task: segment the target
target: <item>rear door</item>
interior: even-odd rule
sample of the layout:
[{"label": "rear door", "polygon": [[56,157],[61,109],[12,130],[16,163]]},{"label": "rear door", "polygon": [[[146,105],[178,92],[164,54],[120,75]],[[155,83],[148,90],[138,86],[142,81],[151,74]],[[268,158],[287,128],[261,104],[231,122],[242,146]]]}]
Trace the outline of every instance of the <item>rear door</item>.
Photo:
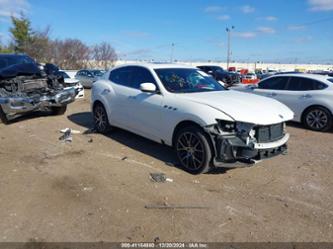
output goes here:
[{"label": "rear door", "polygon": [[327,87],[324,83],[308,78],[299,76],[292,76],[288,82],[288,84],[286,87],[286,93],[283,97],[283,101],[295,114],[295,120],[301,120],[301,114],[308,106],[312,105],[315,100],[314,99],[319,90],[321,90]]}]

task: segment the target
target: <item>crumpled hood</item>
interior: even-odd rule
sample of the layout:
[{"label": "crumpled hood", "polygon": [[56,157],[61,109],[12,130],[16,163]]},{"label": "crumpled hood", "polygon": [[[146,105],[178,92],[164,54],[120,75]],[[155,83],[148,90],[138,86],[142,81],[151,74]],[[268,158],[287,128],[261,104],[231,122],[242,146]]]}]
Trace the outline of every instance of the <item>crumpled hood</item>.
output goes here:
[{"label": "crumpled hood", "polygon": [[284,122],[293,119],[294,113],[285,105],[273,99],[256,95],[231,90],[227,91],[216,91],[212,92],[190,93],[180,95],[187,100],[209,106],[222,112],[229,116],[236,121],[251,123],[259,125],[266,125]]}]

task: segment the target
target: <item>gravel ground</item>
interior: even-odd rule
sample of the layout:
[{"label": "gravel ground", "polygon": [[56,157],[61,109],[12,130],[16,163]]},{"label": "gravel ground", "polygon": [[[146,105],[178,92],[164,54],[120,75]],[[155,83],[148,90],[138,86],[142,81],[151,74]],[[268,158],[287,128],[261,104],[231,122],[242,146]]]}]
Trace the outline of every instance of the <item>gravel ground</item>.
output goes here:
[{"label": "gravel ground", "polygon": [[[253,167],[228,170],[219,169],[207,174],[193,176],[174,166],[176,159],[171,149],[125,131],[118,129],[106,136],[98,134],[82,134],[92,126],[89,99],[89,90],[86,99],[80,100],[69,106],[68,111],[65,116],[51,116],[35,115],[21,119],[7,126],[0,123],[0,241],[153,241],[157,238],[161,241],[200,241],[204,242],[227,241],[233,242],[256,241],[333,241],[333,141],[333,132],[321,133],[309,131],[296,124],[287,125],[291,136],[288,155],[276,157],[262,162]],[[57,140],[60,136],[59,130],[66,127],[78,130],[82,133],[73,136],[73,143],[67,143]],[[174,182],[156,183],[151,181],[149,175],[157,172],[165,173]],[[146,209],[146,205],[167,205],[188,206],[183,209]],[[192,207],[204,207],[198,209]]]}]

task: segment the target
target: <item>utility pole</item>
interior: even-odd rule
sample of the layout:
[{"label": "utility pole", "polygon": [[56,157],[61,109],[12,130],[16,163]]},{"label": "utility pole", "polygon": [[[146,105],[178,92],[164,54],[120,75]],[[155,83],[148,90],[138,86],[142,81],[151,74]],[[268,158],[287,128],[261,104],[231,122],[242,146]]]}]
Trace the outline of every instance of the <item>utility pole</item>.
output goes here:
[{"label": "utility pole", "polygon": [[231,59],[231,33],[234,28],[235,30],[235,28],[233,25],[230,29],[229,27],[226,28],[227,36],[227,71],[229,70],[229,66]]},{"label": "utility pole", "polygon": [[174,49],[175,44],[173,43],[171,43],[171,50],[170,59],[170,63],[173,63],[173,59]]}]

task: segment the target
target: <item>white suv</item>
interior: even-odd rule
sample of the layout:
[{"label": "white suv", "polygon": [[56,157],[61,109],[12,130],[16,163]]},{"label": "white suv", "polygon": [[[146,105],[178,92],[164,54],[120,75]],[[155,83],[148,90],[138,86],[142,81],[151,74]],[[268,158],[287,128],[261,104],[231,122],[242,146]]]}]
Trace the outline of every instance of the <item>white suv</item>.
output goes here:
[{"label": "white suv", "polygon": [[196,68],[174,64],[131,64],[117,67],[106,73],[103,78],[94,83],[92,89],[92,108],[94,120],[97,131],[105,133],[113,126],[125,129],[160,143],[174,147],[180,162],[184,169],[194,174],[206,172],[213,166],[236,167],[235,161],[250,163],[280,154],[286,150],[286,145],[289,135],[285,130],[285,122],[293,118],[293,112],[284,105],[271,99],[226,89],[204,72]]}]

